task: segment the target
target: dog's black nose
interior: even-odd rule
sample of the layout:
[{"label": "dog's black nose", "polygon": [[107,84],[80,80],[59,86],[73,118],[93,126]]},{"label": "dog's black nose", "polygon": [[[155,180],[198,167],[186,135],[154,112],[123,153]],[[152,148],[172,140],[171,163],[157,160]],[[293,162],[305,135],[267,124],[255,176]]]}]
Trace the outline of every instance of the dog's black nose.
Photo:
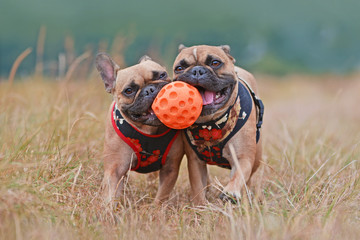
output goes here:
[{"label": "dog's black nose", "polygon": [[146,86],[143,90],[143,91],[145,95],[145,96],[149,96],[153,95],[156,90],[156,87],[153,85],[150,85]]},{"label": "dog's black nose", "polygon": [[191,69],[191,73],[193,76],[198,78],[206,74],[207,73],[207,69],[201,66],[196,66]]}]

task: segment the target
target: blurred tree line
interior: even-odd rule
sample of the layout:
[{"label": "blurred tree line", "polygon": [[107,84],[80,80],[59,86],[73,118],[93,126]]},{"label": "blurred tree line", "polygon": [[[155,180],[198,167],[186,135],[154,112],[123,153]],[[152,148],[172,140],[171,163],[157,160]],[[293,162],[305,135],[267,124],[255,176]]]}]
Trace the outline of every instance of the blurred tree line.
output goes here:
[{"label": "blurred tree line", "polygon": [[[217,45],[227,44],[231,46],[231,53],[237,60],[237,64],[249,70],[273,74],[283,74],[295,72],[317,73],[328,72],[343,73],[358,70],[360,66],[360,1],[354,0],[305,0],[301,1],[285,0],[255,0],[251,1],[227,0],[220,1],[208,0],[154,0],[150,1],[96,0],[0,0],[0,76],[6,77],[16,57],[29,46],[34,50],[22,63],[19,72],[23,74],[34,73],[39,56],[43,59],[43,72],[53,75],[61,74],[61,63],[63,58],[68,67],[75,58],[85,52],[89,52],[92,56],[99,51],[111,52],[123,66],[135,64],[141,56],[146,54],[170,68],[177,53],[177,46],[181,43],[188,45],[202,44]],[[43,44],[44,52],[39,55],[39,45]]]}]

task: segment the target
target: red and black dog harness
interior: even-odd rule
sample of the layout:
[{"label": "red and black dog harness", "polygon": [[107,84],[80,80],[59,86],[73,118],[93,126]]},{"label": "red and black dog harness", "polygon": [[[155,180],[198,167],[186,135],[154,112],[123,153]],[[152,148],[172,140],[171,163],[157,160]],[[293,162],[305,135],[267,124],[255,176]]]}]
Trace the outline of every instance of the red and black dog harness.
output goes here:
[{"label": "red and black dog harness", "polygon": [[200,160],[204,161],[208,164],[215,165],[225,168],[231,169],[231,165],[227,159],[223,157],[223,149],[226,144],[244,125],[247,121],[250,115],[252,109],[253,101],[258,109],[258,117],[256,137],[256,141],[258,142],[260,137],[260,131],[264,111],[264,107],[261,100],[257,98],[255,94],[248,85],[248,88],[239,82],[238,85],[238,95],[233,105],[219,118],[215,120],[201,124],[195,124],[185,130],[185,135],[188,142],[197,155]]},{"label": "red and black dog harness", "polygon": [[130,170],[132,170],[141,173],[147,173],[159,170],[165,164],[166,158],[170,150],[173,143],[178,135],[180,131],[179,130],[169,129],[163,133],[158,135],[149,135],[141,132],[134,127],[125,120],[122,116],[119,109],[117,107],[116,103],[114,103],[111,120],[112,120],[112,124],[116,132],[122,140],[128,144],[134,151],[137,157],[137,163],[135,167]]}]

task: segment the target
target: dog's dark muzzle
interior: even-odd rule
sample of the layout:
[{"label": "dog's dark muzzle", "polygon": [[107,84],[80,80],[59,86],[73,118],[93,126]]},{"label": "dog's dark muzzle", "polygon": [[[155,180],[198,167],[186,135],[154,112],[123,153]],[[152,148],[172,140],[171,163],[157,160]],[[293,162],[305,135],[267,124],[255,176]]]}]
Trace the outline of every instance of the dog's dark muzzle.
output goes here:
[{"label": "dog's dark muzzle", "polygon": [[153,83],[149,84],[143,88],[136,99],[134,103],[125,110],[123,110],[133,121],[137,122],[141,122],[148,125],[157,126],[161,124],[157,117],[151,108],[153,102],[159,92],[168,82],[164,81]]},{"label": "dog's dark muzzle", "polygon": [[208,69],[202,66],[194,66],[194,67],[190,69],[186,72],[178,76],[175,80],[182,81],[187,83],[193,86],[202,88],[211,91],[215,92],[220,91],[223,87],[224,86],[220,86],[219,82],[216,76]]}]

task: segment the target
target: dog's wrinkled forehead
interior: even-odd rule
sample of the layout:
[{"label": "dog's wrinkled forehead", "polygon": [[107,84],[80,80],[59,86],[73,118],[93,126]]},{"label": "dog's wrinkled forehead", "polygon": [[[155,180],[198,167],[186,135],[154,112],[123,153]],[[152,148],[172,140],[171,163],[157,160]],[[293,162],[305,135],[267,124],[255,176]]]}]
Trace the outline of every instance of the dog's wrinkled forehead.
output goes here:
[{"label": "dog's wrinkled forehead", "polygon": [[167,71],[166,70],[166,69],[157,63],[151,60],[146,60],[148,61],[145,61],[135,65],[118,71],[117,76],[117,86],[120,86],[127,82],[130,82],[127,80],[132,80],[132,81],[140,86],[142,86],[146,84],[151,81],[158,79],[158,76]]},{"label": "dog's wrinkled forehead", "polygon": [[192,65],[205,64],[208,59],[211,58],[215,58],[225,63],[228,62],[232,62],[232,61],[224,51],[222,48],[215,46],[207,46],[202,45],[198,46],[195,46],[182,49],[176,58],[174,64],[174,66],[180,63],[180,61],[186,62],[188,65]]}]

